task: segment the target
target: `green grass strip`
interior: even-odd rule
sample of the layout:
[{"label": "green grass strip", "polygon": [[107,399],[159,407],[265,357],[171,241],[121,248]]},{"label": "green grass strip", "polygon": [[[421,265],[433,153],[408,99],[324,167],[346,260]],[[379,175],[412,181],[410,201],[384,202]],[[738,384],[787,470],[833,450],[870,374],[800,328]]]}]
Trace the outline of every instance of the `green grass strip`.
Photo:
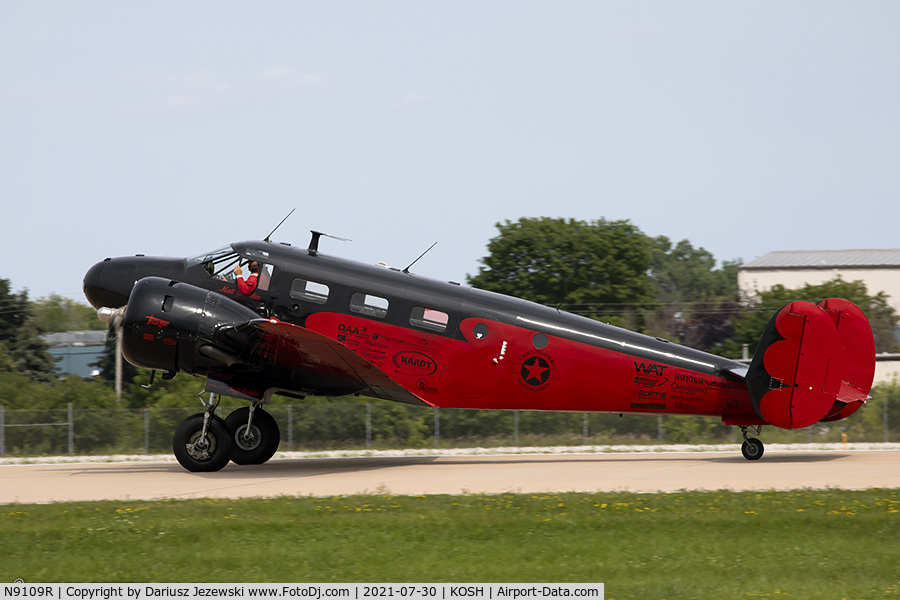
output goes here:
[{"label": "green grass strip", "polygon": [[820,599],[900,597],[900,490],[804,490],[789,492],[686,492],[659,494],[609,493],[518,494],[409,497],[386,494],[347,497],[76,503],[0,506],[0,580],[37,582],[604,582],[607,599],[642,598],[739,598]]}]

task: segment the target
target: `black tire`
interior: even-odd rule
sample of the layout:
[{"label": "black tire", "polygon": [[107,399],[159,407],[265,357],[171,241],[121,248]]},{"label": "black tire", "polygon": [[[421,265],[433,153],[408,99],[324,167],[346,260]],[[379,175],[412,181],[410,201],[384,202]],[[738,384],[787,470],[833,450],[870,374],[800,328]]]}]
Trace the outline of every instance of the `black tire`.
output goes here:
[{"label": "black tire", "polygon": [[269,460],[277,451],[280,441],[280,432],[276,421],[271,415],[258,406],[255,410],[249,438],[244,436],[249,416],[249,407],[243,407],[232,412],[225,421],[233,447],[230,460],[241,465],[262,464]]},{"label": "black tire", "polygon": [[748,460],[758,460],[763,456],[764,450],[764,445],[762,441],[756,438],[749,438],[743,442],[741,449],[743,456]]},{"label": "black tire", "polygon": [[178,426],[173,437],[173,451],[178,462],[187,470],[193,472],[211,472],[220,470],[230,461],[232,450],[232,441],[223,419],[214,415],[210,418],[207,434],[208,448],[196,445],[202,433],[204,418],[204,413],[198,413],[187,418]]}]

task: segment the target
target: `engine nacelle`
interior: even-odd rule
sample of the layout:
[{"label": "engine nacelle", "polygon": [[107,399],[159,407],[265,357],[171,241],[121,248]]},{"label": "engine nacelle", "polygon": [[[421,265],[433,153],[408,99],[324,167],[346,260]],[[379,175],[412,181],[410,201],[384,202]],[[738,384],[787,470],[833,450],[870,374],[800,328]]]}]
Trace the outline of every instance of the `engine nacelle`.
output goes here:
[{"label": "engine nacelle", "polygon": [[121,331],[123,356],[130,363],[141,368],[193,374],[206,374],[211,367],[232,367],[241,363],[241,358],[223,347],[221,335],[217,335],[223,328],[245,323],[260,316],[254,311],[227,297],[192,285],[157,277],[146,277],[136,283],[129,298]]}]

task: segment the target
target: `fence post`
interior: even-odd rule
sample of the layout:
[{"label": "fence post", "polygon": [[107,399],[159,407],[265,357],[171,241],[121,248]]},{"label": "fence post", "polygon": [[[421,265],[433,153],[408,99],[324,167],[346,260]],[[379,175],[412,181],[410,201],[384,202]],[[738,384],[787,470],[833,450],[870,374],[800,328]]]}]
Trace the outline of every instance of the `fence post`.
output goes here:
[{"label": "fence post", "polygon": [[291,451],[293,450],[293,404],[289,404],[287,407],[288,433],[288,450]]},{"label": "fence post", "polygon": [[5,456],[5,423],[4,406],[0,404],[0,457]]},{"label": "fence post", "polygon": [[519,447],[519,411],[515,409],[514,414],[514,445]]},{"label": "fence post", "polygon": [[145,408],[141,410],[144,414],[144,446],[145,454],[150,454],[150,408]]},{"label": "fence post", "polygon": [[589,417],[589,413],[585,412],[583,415],[583,429],[582,433],[583,437],[583,444],[586,445],[588,444],[588,437],[589,429],[588,431]]},{"label": "fence post", "polygon": [[664,435],[663,432],[663,416],[660,414],[657,419],[657,427],[658,441],[662,443]]},{"label": "fence post", "polygon": [[440,440],[440,426],[439,411],[439,407],[434,407],[434,439],[435,449],[439,448]]},{"label": "fence post", "polygon": [[365,427],[366,433],[366,448],[369,449],[371,448],[371,404],[367,402],[365,405],[366,415]]},{"label": "fence post", "polygon": [[72,403],[68,403],[68,449],[69,455],[74,455],[74,412]]},{"label": "fence post", "polygon": [[[883,410],[883,439],[884,443],[888,443],[889,439],[888,407],[889,395],[885,393],[884,397]],[[0,415],[2,415],[1,411]]]}]

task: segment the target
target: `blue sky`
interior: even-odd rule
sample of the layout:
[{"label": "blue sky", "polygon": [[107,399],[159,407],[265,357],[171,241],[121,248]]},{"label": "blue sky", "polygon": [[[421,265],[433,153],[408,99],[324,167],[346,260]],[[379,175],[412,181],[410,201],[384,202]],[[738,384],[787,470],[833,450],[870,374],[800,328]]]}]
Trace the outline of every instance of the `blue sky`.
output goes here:
[{"label": "blue sky", "polygon": [[321,250],[366,262],[405,266],[435,241],[439,243],[413,270],[434,278],[462,281],[475,272],[499,221],[539,216],[629,220],[647,234],[688,240],[722,260],[751,259],[772,250],[900,247],[900,3],[894,2],[449,1],[131,2],[0,0],[0,195],[6,215],[2,276],[35,298],[54,292],[81,301],[82,274],[106,256],[135,255],[188,256],[238,240],[263,238],[292,208],[298,209],[274,237],[305,247],[311,228],[354,240],[324,242]]}]

